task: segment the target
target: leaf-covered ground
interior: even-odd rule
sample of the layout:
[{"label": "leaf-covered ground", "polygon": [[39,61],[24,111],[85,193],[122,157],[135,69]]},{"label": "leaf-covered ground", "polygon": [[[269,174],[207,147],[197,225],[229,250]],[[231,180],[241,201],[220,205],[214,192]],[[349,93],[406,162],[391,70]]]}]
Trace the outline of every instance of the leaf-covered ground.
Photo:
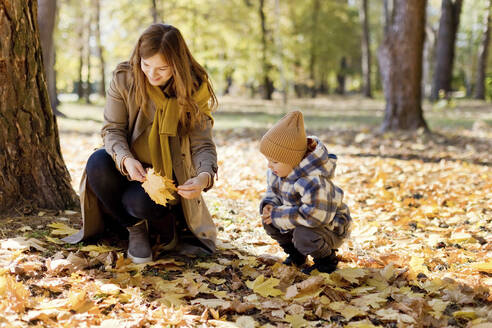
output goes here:
[{"label": "leaf-covered ground", "polygon": [[[218,229],[218,251],[213,257],[189,257],[164,253],[155,247],[156,261],[146,265],[132,265],[124,256],[125,242],[110,238],[72,246],[58,240],[80,226],[80,213],[73,211],[54,213],[24,211],[28,216],[0,219],[0,327],[147,327],[151,326],[230,327],[445,327],[490,327],[492,322],[492,132],[490,107],[475,103],[459,105],[453,109],[429,108],[425,111],[434,134],[378,134],[374,129],[381,116],[381,102],[354,99],[345,100],[321,99],[290,104],[305,111],[308,132],[317,134],[339,158],[335,182],[345,190],[345,198],[355,220],[351,238],[340,248],[340,268],[332,274],[304,275],[297,270],[280,264],[285,255],[274,241],[263,232],[258,214],[258,202],[265,190],[266,163],[257,150],[259,136],[286,110],[277,104],[250,101],[246,103],[224,98],[224,109],[216,115],[216,140],[219,158],[219,180],[205,196]],[[101,109],[75,106],[62,108],[70,118],[59,120],[63,154],[76,188],[87,157],[100,143]]]}]

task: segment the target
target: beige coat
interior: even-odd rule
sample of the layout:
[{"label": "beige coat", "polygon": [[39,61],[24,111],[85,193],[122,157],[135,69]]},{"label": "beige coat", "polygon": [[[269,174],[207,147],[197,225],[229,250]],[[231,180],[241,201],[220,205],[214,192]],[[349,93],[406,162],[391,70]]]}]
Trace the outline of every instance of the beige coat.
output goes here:
[{"label": "beige coat", "polygon": [[[130,91],[131,72],[128,63],[121,63],[113,73],[113,79],[108,90],[104,118],[105,123],[102,129],[105,150],[112,156],[119,171],[126,176],[122,166],[123,160],[127,157],[133,157],[130,149],[139,136],[152,124],[152,120],[145,116],[139,109],[135,102],[134,92]],[[217,170],[217,164],[215,144],[212,139],[212,122],[208,120],[205,128],[195,130],[187,136],[170,137],[170,145],[174,172],[178,184],[182,184],[187,180],[202,172],[209,172],[213,178]],[[210,214],[201,195],[199,198],[190,200],[181,198],[181,204],[186,222],[193,234],[211,251],[215,251],[216,229]],[[63,240],[70,243],[76,243],[86,238],[102,232],[104,228],[103,216],[96,197],[87,184],[85,170],[80,183],[80,198],[83,227],[79,232]],[[149,107],[152,118],[156,109],[151,103]]]}]

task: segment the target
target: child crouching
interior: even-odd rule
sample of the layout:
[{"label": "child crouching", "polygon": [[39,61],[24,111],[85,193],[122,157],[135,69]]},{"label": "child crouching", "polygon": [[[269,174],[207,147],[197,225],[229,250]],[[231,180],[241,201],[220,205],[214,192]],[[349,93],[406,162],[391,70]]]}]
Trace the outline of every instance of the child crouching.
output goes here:
[{"label": "child crouching", "polygon": [[331,273],[335,270],[338,262],[335,252],[349,234],[349,230],[352,220],[348,208],[343,202],[343,191],[331,181],[335,170],[337,156],[329,153],[321,141],[314,136],[306,137],[302,112],[294,111],[288,113],[267,132],[260,141],[260,152],[268,159],[267,183],[268,183],[266,195],[261,201],[260,210],[264,228],[271,237],[279,242],[279,244],[288,255],[283,264],[300,266],[305,263],[307,255],[312,255],[315,264],[302,271],[309,274],[316,269],[321,272]]}]

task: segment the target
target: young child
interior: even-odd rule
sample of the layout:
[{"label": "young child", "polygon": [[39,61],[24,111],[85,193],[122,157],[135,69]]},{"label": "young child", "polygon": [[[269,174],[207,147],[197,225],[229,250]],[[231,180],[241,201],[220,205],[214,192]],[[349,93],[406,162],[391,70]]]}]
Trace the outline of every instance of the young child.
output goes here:
[{"label": "young child", "polygon": [[292,111],[287,114],[268,131],[262,138],[260,142],[260,152],[268,159],[267,181],[268,185],[266,194],[260,205],[260,212],[265,230],[273,239],[277,240],[288,256],[283,264],[300,266],[305,263],[307,255],[312,255],[315,264],[303,270],[304,273],[309,274],[316,269],[321,272],[331,273],[335,270],[338,262],[335,252],[349,233],[349,229],[352,220],[348,208],[343,202],[343,191],[331,181],[335,170],[337,156],[329,153],[321,141],[313,136],[307,138],[304,128],[303,114],[298,111]]}]

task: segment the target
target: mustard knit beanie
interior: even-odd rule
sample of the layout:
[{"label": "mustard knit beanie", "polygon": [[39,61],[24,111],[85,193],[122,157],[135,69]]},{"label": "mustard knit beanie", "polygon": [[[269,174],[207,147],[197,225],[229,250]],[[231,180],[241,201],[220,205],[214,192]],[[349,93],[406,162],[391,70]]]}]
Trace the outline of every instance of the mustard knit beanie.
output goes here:
[{"label": "mustard knit beanie", "polygon": [[299,111],[293,111],[288,113],[273,126],[266,133],[262,138],[260,142],[260,152],[267,157],[281,163],[286,163],[294,167],[298,165],[305,155],[307,148],[307,139],[304,127],[304,122],[302,113]]}]

